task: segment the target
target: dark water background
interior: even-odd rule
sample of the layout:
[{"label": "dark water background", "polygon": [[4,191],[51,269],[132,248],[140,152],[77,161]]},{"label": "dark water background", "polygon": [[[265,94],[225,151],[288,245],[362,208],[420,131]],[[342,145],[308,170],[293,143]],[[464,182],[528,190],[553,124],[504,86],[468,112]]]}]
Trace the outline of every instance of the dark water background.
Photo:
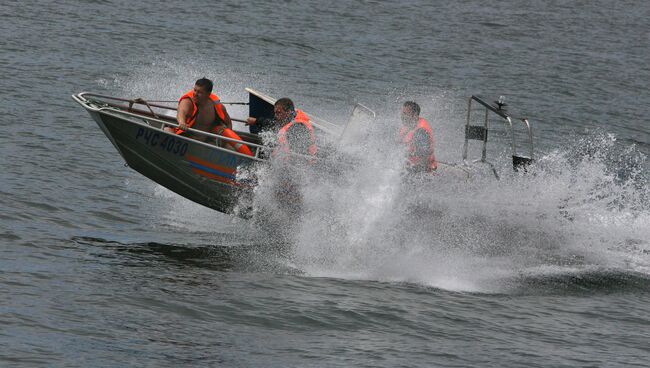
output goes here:
[{"label": "dark water background", "polygon": [[[149,3],[99,0],[79,2],[1,2],[0,7],[0,169],[0,365],[5,366],[572,366],[647,366],[650,359],[650,210],[648,191],[650,46],[650,6],[646,1],[532,2],[519,1],[434,3],[423,1],[387,2],[362,1],[331,3],[314,1]],[[505,95],[508,103],[532,119],[545,171],[535,179],[516,179],[486,186],[475,209],[456,190],[425,194],[424,206],[444,205],[434,228],[380,228],[388,216],[364,207],[352,212],[344,203],[314,200],[315,213],[324,208],[335,221],[351,223],[352,235],[321,226],[323,217],[305,218],[290,256],[275,254],[251,226],[185,201],[123,166],[121,158],[85,112],[68,96],[86,89],[121,96],[175,99],[202,75],[215,79],[221,100],[243,100],[246,85],[278,97],[288,95],[307,110],[336,122],[344,121],[354,103],[363,102],[390,122],[403,99],[417,99],[436,130],[439,158],[457,162],[466,97],[472,94]],[[350,219],[350,212],[363,213],[363,219]]]}]

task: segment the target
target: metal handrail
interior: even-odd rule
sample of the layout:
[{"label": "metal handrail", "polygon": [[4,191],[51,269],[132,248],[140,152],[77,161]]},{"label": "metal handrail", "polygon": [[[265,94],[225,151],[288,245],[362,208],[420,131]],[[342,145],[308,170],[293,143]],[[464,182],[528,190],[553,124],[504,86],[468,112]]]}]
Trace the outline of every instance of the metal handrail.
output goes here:
[{"label": "metal handrail", "polygon": [[[158,103],[178,103],[178,100],[149,100],[146,102],[153,103],[151,102]],[[228,102],[220,101],[221,104],[232,105],[249,105],[249,103],[247,102]]]},{"label": "metal handrail", "polygon": [[[511,134],[511,139],[512,155],[517,156],[516,142],[513,127],[513,118],[522,122],[523,122],[527,130],[530,147],[530,159],[533,159],[534,149],[533,136],[531,128],[527,118],[518,118],[508,115],[506,111],[502,109],[500,104],[497,108],[479,97],[472,94],[468,101],[468,107],[466,129],[470,126],[472,101],[475,101],[480,104],[486,109],[484,127],[487,133],[489,126],[489,111],[493,112],[505,120]],[[481,162],[486,162],[487,138],[487,134],[484,139]],[[463,151],[463,160],[467,160],[468,150],[468,140],[466,136]]]},{"label": "metal handrail", "polygon": [[[152,103],[150,103],[145,100],[141,98],[132,99],[128,99],[98,94],[87,92],[83,92],[78,94],[78,96],[83,97],[89,96],[113,100],[118,101],[127,102],[130,104],[129,109],[134,104],[141,104],[161,108],[171,110],[176,112],[178,108],[169,106]],[[164,100],[159,102],[165,102]]]},{"label": "metal handrail", "polygon": [[[159,101],[148,101],[141,98],[131,99],[127,99],[85,92],[83,92],[78,95],[83,96],[91,96],[118,101],[127,102],[129,103],[128,109],[131,110],[134,104],[141,104],[147,106],[149,110],[153,116],[158,117],[151,107],[155,107],[164,109],[172,111],[179,111],[176,107],[169,106],[156,104],[151,102],[174,103],[178,101],[157,100]],[[248,102],[221,102],[221,104],[242,105],[248,105]],[[233,121],[241,122],[245,123],[246,120],[239,119],[231,117],[229,118]]]},{"label": "metal handrail", "polygon": [[[153,117],[144,117],[138,114],[120,109],[115,106],[107,105],[110,107],[94,107],[88,104],[96,103],[97,102],[85,98],[87,96],[91,96],[103,98],[107,98],[119,101],[130,102],[131,100],[83,92],[76,95],[72,95],[73,99],[79,103],[96,112],[103,111],[112,111],[124,115],[130,116],[147,121],[157,122],[162,124],[161,129],[162,131],[167,126],[177,127],[180,125],[174,122],[168,121]],[[270,149],[270,147],[242,140],[235,139],[191,128],[188,128],[187,131],[219,140],[237,143],[242,143],[257,148],[253,157],[259,159],[259,154],[262,149]],[[250,156],[241,154],[235,151],[231,152],[247,157],[252,157]],[[153,104],[150,106],[160,107]]]},{"label": "metal handrail", "polygon": [[521,121],[526,125],[528,133],[530,144],[530,159],[533,159],[534,151],[534,143],[532,131],[530,124],[527,118],[522,118]]},{"label": "metal handrail", "polygon": [[[124,111],[113,107],[96,107],[91,104],[95,101],[86,99],[85,96],[103,97],[101,95],[83,92],[76,95],[71,96],[75,101],[90,110],[103,113],[114,116],[115,113],[135,117],[142,120],[158,122],[162,124],[161,131],[166,125],[178,127],[178,124],[156,118],[145,117],[128,111]],[[215,145],[208,144],[204,142],[193,140],[198,144],[204,145],[210,148],[228,152],[228,153],[247,158],[252,158],[261,161],[267,160],[258,156],[262,150],[271,150],[271,147],[241,140],[238,140],[191,128],[187,128],[188,131],[216,139],[245,144],[256,148],[254,157],[242,154],[236,151],[229,150]],[[302,158],[309,160],[318,160],[318,158],[293,152],[290,152],[291,156]],[[130,100],[107,96],[107,98],[128,102]],[[181,136],[178,138],[191,140],[191,138]],[[138,122],[133,122],[137,124],[143,124]]]}]

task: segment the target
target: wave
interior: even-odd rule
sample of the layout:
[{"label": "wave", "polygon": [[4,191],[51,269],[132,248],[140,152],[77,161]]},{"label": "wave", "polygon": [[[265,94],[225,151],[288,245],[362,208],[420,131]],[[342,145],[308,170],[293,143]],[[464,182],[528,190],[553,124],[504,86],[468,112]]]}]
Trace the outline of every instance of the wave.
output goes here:
[{"label": "wave", "polygon": [[89,252],[99,261],[103,263],[115,262],[123,266],[138,267],[155,267],[164,264],[189,269],[193,268],[224,272],[232,271],[237,272],[276,272],[286,274],[296,274],[300,271],[284,265],[284,262],[278,262],[276,258],[282,256],[287,250],[279,246],[271,247],[267,244],[216,245],[212,243],[200,244],[181,244],[154,242],[123,242],[91,236],[74,236],[69,240],[77,245],[94,248],[96,252]]},{"label": "wave", "polygon": [[556,295],[599,294],[639,292],[647,293],[650,289],[650,276],[645,273],[637,272],[626,269],[611,269],[596,267],[581,269],[542,269],[529,272],[511,280],[513,287],[507,290],[512,294],[549,294]]}]

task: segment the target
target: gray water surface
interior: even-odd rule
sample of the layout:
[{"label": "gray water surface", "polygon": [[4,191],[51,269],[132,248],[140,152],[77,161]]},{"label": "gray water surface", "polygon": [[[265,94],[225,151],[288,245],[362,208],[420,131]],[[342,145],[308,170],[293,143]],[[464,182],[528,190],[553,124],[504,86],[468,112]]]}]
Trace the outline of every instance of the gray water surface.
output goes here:
[{"label": "gray water surface", "polygon": [[[0,114],[3,130],[0,143],[0,366],[405,366],[647,366],[650,359],[650,209],[648,191],[650,45],[650,6],[646,1],[532,2],[510,0],[491,3],[476,1],[336,2],[298,1],[139,3],[124,1],[3,2],[0,6]],[[84,90],[120,96],[175,100],[203,75],[216,80],[216,92],[225,102],[246,99],[244,87],[252,87],[276,97],[290,96],[304,109],[339,124],[345,121],[355,103],[361,102],[378,112],[378,127],[389,132],[404,99],[419,101],[436,134],[438,158],[458,162],[466,99],[470,94],[505,95],[508,104],[533,120],[541,170],[531,177],[512,177],[471,187],[441,187],[396,196],[390,171],[368,169],[386,157],[375,157],[334,183],[324,180],[306,191],[307,214],[297,222],[290,247],[279,247],[249,224],[214,212],[174,195],[128,168],[86,112],[69,98]],[[416,202],[425,215],[412,218],[394,199]],[[232,107],[233,116],[242,117],[246,111]]]}]

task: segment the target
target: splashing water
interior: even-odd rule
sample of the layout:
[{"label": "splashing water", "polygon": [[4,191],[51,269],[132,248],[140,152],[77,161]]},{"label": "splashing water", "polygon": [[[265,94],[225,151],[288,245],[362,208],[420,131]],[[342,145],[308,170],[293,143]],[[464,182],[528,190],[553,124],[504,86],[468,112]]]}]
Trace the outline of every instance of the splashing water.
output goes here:
[{"label": "splashing water", "polygon": [[[587,272],[635,272],[650,274],[649,240],[650,207],[648,203],[647,178],[642,177],[645,157],[631,148],[617,154],[614,137],[600,134],[585,139],[571,151],[553,151],[538,159],[538,163],[525,174],[515,173],[505,174],[499,182],[488,176],[475,176],[469,181],[446,175],[406,179],[403,173],[404,152],[395,142],[384,136],[371,137],[364,145],[365,155],[357,155],[352,159],[339,153],[330,155],[315,167],[306,167],[294,173],[300,179],[301,213],[278,220],[281,226],[290,226],[291,262],[308,275],[327,277],[354,278],[396,282],[413,282],[452,290],[502,292],[518,287],[520,278]],[[278,183],[269,177],[268,166],[260,176],[268,180],[257,193],[257,206],[279,207],[270,189]],[[625,155],[625,166],[614,169],[608,164],[619,155]]]},{"label": "splashing water", "polygon": [[[621,148],[614,136],[596,132],[568,149],[558,149],[541,156],[526,174],[503,172],[500,182],[487,175],[474,175],[470,180],[444,175],[428,178],[405,179],[403,172],[405,153],[390,134],[380,134],[395,131],[394,121],[378,120],[376,131],[356,148],[357,155],[338,149],[336,142],[327,142],[332,151],[315,165],[299,164],[287,169],[287,165],[276,161],[252,169],[259,182],[253,197],[254,222],[265,225],[265,242],[290,244],[285,262],[307,275],[398,282],[410,282],[452,290],[488,292],[505,292],[519,287],[531,278],[590,273],[637,273],[650,276],[650,212],[646,157],[633,147]],[[155,70],[144,68],[137,76],[115,82],[116,86],[132,95],[171,99],[205,69],[199,66],[180,69],[174,64],[162,62]],[[241,85],[261,85],[259,76],[241,76],[220,68],[218,88],[226,96],[241,96]],[[458,144],[445,146],[447,137],[460,135],[444,121],[433,120],[434,131],[441,143],[436,153],[440,156],[453,151],[456,156]],[[166,217],[173,218],[180,207],[186,218],[191,208],[178,201],[169,201],[171,207]],[[434,106],[423,106],[423,110],[433,110],[448,103],[444,95],[431,98]],[[163,200],[169,195],[158,187],[155,194]],[[152,78],[152,74],[160,75],[160,68],[168,78]],[[247,231],[258,232],[260,228],[243,226]]]}]

